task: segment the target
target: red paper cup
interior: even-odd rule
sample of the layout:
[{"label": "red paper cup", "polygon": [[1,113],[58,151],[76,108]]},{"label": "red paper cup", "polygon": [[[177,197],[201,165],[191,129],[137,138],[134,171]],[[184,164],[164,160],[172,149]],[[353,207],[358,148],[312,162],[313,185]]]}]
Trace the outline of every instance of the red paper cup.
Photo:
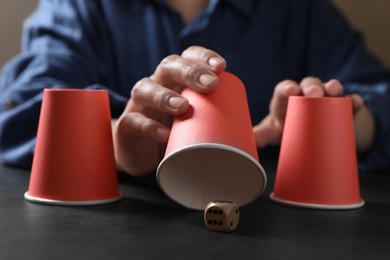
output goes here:
[{"label": "red paper cup", "polygon": [[210,201],[218,200],[231,201],[241,206],[251,202],[261,195],[266,185],[266,175],[259,162],[249,111],[244,84],[235,76],[226,72],[219,74],[220,85],[216,91],[210,94],[203,94],[187,88],[181,94],[189,99],[190,107],[185,114],[176,118],[173,124],[165,155],[157,170],[157,179],[160,186],[165,193],[175,201],[184,206],[192,209],[203,210]]},{"label": "red paper cup", "polygon": [[26,199],[33,202],[61,205],[88,205],[101,204],[115,201],[122,197],[119,193],[111,130],[111,121],[108,92],[104,90],[47,89],[46,89],[45,90],[41,110],[36,145],[28,191],[24,194]]},{"label": "red paper cup", "polygon": [[275,183],[274,190],[271,197],[274,201],[294,206],[324,209],[351,209],[363,206],[364,202],[360,196],[360,192],[354,132],[352,101],[347,97],[324,97],[320,98],[302,97],[290,97],[289,99]]}]

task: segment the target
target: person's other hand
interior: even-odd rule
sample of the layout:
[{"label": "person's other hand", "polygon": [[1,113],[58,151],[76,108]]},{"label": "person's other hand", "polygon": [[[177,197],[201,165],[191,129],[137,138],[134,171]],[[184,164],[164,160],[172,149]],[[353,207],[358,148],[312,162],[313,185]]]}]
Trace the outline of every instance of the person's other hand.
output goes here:
[{"label": "person's other hand", "polygon": [[[281,82],[275,87],[273,96],[271,102],[270,101],[269,113],[261,122],[254,127],[254,132],[256,143],[259,148],[265,147],[267,145],[280,144],[283,130],[289,96],[296,96],[301,95],[311,97],[334,96],[342,96],[344,93],[343,85],[337,80],[330,80],[329,82],[323,83],[320,79],[313,77],[305,77],[300,83],[290,80],[286,80]],[[358,111],[365,105],[362,97],[356,94],[351,95],[354,111]]]},{"label": "person's other hand", "polygon": [[181,55],[171,55],[163,59],[151,76],[142,79],[135,84],[132,90],[130,99],[124,111],[118,120],[112,120],[115,155],[118,169],[135,176],[145,175],[155,170],[162,158],[169,135],[173,116],[182,114],[189,108],[189,101],[179,93],[187,86],[198,91],[206,93],[214,91],[220,83],[216,74],[222,72],[226,66],[226,61],[214,51],[197,46],[192,46],[184,51]]}]

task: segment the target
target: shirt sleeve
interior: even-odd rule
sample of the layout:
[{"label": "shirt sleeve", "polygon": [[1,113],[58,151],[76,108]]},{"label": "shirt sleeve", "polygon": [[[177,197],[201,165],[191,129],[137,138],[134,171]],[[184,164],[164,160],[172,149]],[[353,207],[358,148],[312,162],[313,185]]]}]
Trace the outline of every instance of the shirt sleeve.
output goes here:
[{"label": "shirt sleeve", "polygon": [[111,71],[115,66],[109,66],[113,56],[110,52],[109,40],[100,11],[99,1],[79,1],[41,0],[36,10],[26,21],[24,25],[22,53],[6,64],[3,69],[0,84],[0,158],[3,163],[20,166],[31,167],[40,109],[44,88],[76,88],[109,89],[111,110],[113,117],[118,117],[129,99],[115,92],[116,81],[109,75],[116,75]]},{"label": "shirt sleeve", "polygon": [[312,13],[307,17],[311,17],[308,27],[310,37],[308,43],[308,62],[307,60],[308,75],[316,75],[320,77],[325,81],[335,78],[341,81],[344,85],[346,94],[357,93],[361,95],[370,109],[373,113],[376,121],[377,129],[376,137],[372,148],[368,153],[359,156],[359,170],[362,172],[380,170],[386,168],[390,168],[390,71],[375,57],[369,52],[360,33],[355,31],[339,12],[326,0],[312,1]]}]

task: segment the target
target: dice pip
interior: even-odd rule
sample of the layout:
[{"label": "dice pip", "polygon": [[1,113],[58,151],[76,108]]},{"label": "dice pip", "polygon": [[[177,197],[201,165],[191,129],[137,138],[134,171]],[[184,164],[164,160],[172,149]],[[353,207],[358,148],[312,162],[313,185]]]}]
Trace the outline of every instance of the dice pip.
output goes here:
[{"label": "dice pip", "polygon": [[213,231],[226,232],[230,232],[235,230],[238,225],[239,221],[240,214],[239,209],[234,203],[226,201],[213,201],[208,204],[205,209],[204,214],[204,220],[207,227],[208,228]]}]

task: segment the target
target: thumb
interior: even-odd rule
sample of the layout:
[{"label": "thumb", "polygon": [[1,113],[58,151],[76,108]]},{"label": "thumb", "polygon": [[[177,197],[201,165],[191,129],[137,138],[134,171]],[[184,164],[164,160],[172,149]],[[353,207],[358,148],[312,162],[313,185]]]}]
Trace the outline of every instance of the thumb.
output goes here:
[{"label": "thumb", "polygon": [[348,96],[352,99],[353,109],[355,113],[362,108],[365,104],[363,97],[358,94],[352,94]]},{"label": "thumb", "polygon": [[280,123],[280,121],[275,119],[272,115],[268,115],[268,116],[264,118],[261,122],[253,127],[253,131],[257,147],[262,148],[266,146],[266,145],[275,144],[280,144],[283,126]]}]

